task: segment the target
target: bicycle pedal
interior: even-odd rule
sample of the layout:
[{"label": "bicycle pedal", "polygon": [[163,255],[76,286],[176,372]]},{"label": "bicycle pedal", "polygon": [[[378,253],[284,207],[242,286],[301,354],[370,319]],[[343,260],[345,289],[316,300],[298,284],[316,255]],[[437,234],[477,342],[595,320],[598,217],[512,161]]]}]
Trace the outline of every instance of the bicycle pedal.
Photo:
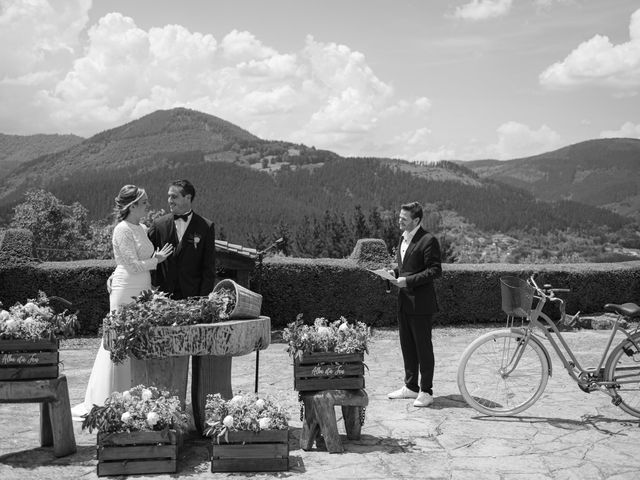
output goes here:
[{"label": "bicycle pedal", "polygon": [[590,386],[579,383],[578,382],[578,386],[583,392],[588,393],[590,393],[594,390]]}]

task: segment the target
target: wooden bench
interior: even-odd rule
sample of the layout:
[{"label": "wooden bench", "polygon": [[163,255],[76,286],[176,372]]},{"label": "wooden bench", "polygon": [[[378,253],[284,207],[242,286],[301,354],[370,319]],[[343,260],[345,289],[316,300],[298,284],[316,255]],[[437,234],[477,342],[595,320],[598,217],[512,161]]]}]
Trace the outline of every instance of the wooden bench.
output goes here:
[{"label": "wooden bench", "polygon": [[40,403],[40,440],[41,446],[53,446],[53,452],[56,457],[66,456],[76,452],[76,445],[73,427],[66,375],[62,375],[56,378],[43,380],[0,381],[0,403]]},{"label": "wooden bench", "polygon": [[359,440],[361,432],[360,416],[363,408],[368,405],[368,397],[365,389],[357,390],[325,390],[299,393],[304,404],[304,416],[303,427],[300,441],[300,445],[303,450],[311,449],[318,436],[322,433],[328,452],[333,453],[342,453],[344,450],[339,436],[335,411],[335,406],[341,406],[348,440]]}]

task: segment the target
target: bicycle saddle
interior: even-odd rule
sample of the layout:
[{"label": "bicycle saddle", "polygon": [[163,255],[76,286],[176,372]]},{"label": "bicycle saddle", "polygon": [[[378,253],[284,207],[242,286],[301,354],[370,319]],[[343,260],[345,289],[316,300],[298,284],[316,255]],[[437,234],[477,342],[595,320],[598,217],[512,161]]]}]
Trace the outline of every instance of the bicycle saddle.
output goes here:
[{"label": "bicycle saddle", "polygon": [[634,303],[625,303],[623,304],[606,304],[604,307],[605,311],[619,314],[629,318],[640,317],[640,307]]}]

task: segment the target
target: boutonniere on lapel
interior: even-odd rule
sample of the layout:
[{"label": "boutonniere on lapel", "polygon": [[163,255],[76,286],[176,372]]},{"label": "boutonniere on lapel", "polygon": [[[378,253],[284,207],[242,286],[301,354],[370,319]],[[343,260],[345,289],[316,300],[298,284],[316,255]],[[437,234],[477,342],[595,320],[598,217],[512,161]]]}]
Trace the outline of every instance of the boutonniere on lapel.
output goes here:
[{"label": "boutonniere on lapel", "polygon": [[197,234],[194,234],[193,237],[193,241],[194,249],[196,249],[197,250],[199,242],[200,242],[201,238],[201,236]]}]

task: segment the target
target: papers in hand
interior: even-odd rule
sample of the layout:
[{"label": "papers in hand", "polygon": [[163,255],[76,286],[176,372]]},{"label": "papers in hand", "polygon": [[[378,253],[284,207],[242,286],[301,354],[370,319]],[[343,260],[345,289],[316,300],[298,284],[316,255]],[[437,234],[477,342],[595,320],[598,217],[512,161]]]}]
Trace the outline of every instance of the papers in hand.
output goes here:
[{"label": "papers in hand", "polygon": [[389,281],[396,285],[397,281],[397,280],[392,273],[391,274],[388,270],[380,268],[382,269],[372,270],[370,269],[369,271],[379,276],[385,280]]}]

